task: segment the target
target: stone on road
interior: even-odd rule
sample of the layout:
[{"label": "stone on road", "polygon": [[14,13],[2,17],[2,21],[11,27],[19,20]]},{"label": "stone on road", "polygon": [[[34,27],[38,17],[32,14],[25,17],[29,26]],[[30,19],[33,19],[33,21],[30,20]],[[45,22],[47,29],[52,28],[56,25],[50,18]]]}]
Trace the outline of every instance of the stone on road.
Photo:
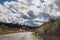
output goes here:
[{"label": "stone on road", "polygon": [[37,40],[32,34],[32,32],[24,32],[20,33],[15,33],[3,35],[0,35],[0,40]]}]

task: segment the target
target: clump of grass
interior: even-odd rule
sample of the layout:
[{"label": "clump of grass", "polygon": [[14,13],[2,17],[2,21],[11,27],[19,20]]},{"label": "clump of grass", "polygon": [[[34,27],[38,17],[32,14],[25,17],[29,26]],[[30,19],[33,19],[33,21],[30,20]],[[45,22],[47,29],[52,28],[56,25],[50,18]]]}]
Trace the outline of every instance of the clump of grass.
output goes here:
[{"label": "clump of grass", "polygon": [[37,34],[33,33],[32,32],[33,36],[34,36],[39,40],[44,40],[42,37]]}]

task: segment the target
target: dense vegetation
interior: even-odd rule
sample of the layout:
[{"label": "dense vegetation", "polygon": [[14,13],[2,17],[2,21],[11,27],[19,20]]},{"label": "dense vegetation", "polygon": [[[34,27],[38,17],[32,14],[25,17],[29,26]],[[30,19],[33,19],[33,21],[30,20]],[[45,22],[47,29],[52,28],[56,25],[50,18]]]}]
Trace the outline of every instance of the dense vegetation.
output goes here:
[{"label": "dense vegetation", "polygon": [[40,40],[60,40],[60,18],[56,19],[51,19],[47,22],[45,23],[35,30],[35,33],[32,34],[34,35]]}]

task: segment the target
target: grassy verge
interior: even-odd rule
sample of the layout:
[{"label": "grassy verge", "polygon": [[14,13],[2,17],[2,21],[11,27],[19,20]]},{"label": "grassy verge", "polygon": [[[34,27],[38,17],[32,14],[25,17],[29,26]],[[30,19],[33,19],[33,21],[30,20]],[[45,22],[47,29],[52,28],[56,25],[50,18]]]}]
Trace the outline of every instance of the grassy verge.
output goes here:
[{"label": "grassy verge", "polygon": [[34,36],[39,40],[43,40],[43,38],[34,32],[33,34],[32,32],[33,36]]},{"label": "grassy verge", "polygon": [[8,34],[13,33],[24,32],[28,31],[26,30],[17,28],[13,28],[5,27],[0,26],[0,35]]},{"label": "grassy verge", "polygon": [[20,30],[14,31],[6,30],[4,31],[0,31],[0,35],[8,34],[13,33],[23,32],[27,32],[25,31],[18,31]]},{"label": "grassy verge", "polygon": [[[32,34],[39,40],[60,40],[59,36],[60,38],[60,19],[51,19],[51,20],[45,23],[35,30],[35,33]],[[56,36],[55,38],[53,37]]]}]

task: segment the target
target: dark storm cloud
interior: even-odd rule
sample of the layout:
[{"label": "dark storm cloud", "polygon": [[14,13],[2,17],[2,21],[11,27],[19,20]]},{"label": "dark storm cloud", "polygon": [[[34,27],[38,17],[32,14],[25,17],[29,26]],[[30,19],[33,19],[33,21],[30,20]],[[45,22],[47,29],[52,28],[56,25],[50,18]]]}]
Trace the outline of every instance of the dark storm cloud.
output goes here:
[{"label": "dark storm cloud", "polygon": [[55,9],[58,11],[60,11],[60,0],[55,0],[54,2],[58,8]]},{"label": "dark storm cloud", "polygon": [[59,8],[60,6],[60,0],[55,0],[54,2]]}]

